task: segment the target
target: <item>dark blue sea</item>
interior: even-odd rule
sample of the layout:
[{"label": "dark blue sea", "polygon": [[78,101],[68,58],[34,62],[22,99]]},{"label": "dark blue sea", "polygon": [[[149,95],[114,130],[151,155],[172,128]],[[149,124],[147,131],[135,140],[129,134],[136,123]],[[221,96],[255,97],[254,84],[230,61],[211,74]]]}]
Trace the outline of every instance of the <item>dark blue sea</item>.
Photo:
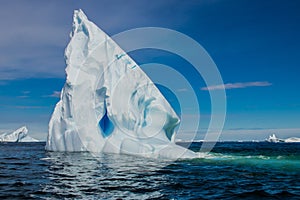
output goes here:
[{"label": "dark blue sea", "polygon": [[[142,158],[132,156],[104,154],[96,157],[88,153],[66,153],[48,152],[44,150],[45,143],[0,143],[0,199],[300,199],[300,144],[253,142],[219,142],[207,157],[189,160],[183,160],[172,162]],[[189,148],[199,152],[201,143],[193,143]]]}]

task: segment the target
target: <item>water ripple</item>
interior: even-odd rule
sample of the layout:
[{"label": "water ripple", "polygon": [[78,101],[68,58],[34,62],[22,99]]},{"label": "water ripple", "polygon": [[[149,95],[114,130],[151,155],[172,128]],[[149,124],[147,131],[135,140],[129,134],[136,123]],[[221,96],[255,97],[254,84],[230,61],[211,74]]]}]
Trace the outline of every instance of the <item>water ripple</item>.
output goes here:
[{"label": "water ripple", "polygon": [[[0,144],[0,199],[242,199],[264,198],[271,199],[300,199],[300,172],[298,168],[300,151],[298,147],[280,146],[284,151],[280,152],[278,147],[263,145],[261,150],[254,144],[244,144],[245,152],[236,144],[221,144],[209,157],[190,160],[183,160],[171,163],[165,161],[140,158],[130,156],[105,154],[95,157],[88,153],[68,153],[44,152],[44,143],[34,144]],[[277,159],[285,162],[273,162]],[[292,164],[296,162],[298,165]]]}]

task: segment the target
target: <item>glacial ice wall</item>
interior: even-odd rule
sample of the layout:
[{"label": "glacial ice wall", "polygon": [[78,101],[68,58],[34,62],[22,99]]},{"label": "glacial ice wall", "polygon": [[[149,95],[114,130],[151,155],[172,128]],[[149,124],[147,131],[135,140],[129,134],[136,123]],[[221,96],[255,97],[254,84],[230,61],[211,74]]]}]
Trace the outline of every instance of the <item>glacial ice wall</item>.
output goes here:
[{"label": "glacial ice wall", "polygon": [[174,130],[180,121],[173,109],[154,84],[133,60],[107,35],[86,17],[82,10],[75,10],[73,18],[73,30],[71,34],[71,39],[65,51],[66,66],[66,82],[61,93],[61,98],[56,106],[49,123],[49,131],[45,150],[54,151],[83,151],[130,154],[151,157],[177,158],[182,157],[194,157],[194,152],[188,150],[175,144],[174,139],[175,135]]}]

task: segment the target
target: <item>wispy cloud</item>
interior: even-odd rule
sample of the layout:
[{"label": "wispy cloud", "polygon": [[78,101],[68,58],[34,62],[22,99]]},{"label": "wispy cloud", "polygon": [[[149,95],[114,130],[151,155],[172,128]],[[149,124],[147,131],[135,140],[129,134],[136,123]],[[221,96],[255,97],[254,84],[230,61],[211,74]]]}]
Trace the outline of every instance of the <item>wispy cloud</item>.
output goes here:
[{"label": "wispy cloud", "polygon": [[14,106],[14,108],[21,109],[34,109],[47,108],[47,106]]},{"label": "wispy cloud", "polygon": [[[65,12],[58,15],[53,15],[54,5],[50,2],[35,2],[35,6],[30,5],[20,1],[17,3],[13,1],[9,2],[8,1],[0,8],[1,18],[7,19],[0,22],[0,27],[9,27],[9,29],[5,29],[1,31],[0,46],[1,55],[0,56],[0,80],[6,81],[11,80],[38,77],[48,78],[49,77],[64,77],[64,67],[63,52],[68,40],[68,33],[70,30],[70,26],[66,26],[67,22],[71,23],[71,13],[68,13],[68,18]],[[22,16],[26,16],[26,23],[23,23]],[[16,10],[14,15],[11,10]]]},{"label": "wispy cloud", "polygon": [[59,98],[61,93],[60,91],[53,91],[53,93],[49,95],[45,95],[44,97],[50,97]]},{"label": "wispy cloud", "polygon": [[23,98],[29,98],[29,96],[27,95],[20,95],[22,96],[17,96],[17,98],[25,99]]},{"label": "wispy cloud", "polygon": [[263,87],[270,86],[273,84],[267,81],[258,81],[256,82],[246,82],[230,83],[219,85],[215,85],[206,87],[202,87],[201,90],[207,90],[205,91],[214,90],[227,89],[225,90],[232,89],[237,89],[251,87]]},{"label": "wispy cloud", "polygon": [[19,98],[29,98],[30,96],[29,97],[30,91],[22,91],[22,95],[16,97]]},{"label": "wispy cloud", "polygon": [[[70,4],[62,1],[58,2],[44,1],[46,2],[35,1],[34,6],[24,1],[6,1],[0,8],[0,17],[5,20],[0,20],[0,27],[10,27],[1,29],[0,46],[0,81],[3,81],[28,78],[63,78],[65,74],[64,70],[65,66],[64,59],[64,50],[69,40],[69,33],[72,29],[72,13],[74,9],[83,8],[89,18],[102,28],[110,35],[126,30],[133,27],[141,27],[147,25],[166,26],[176,28],[180,24],[184,24],[186,18],[182,17],[190,7],[182,7],[183,11],[173,13],[171,20],[168,20],[168,15],[164,10],[178,7],[178,2],[169,1],[160,1],[150,6],[146,6],[142,1],[134,1],[129,4],[123,4],[121,12],[116,6],[120,1],[106,1],[104,8],[102,2],[87,3],[83,2],[74,4]],[[24,23],[23,16],[26,16],[26,23]],[[153,12],[162,14],[160,15],[153,14]],[[118,10],[118,15],[113,14]],[[1,86],[4,83],[0,82]],[[135,10],[135,12],[130,11]]]},{"label": "wispy cloud", "polygon": [[176,90],[179,92],[187,92],[189,90],[186,88],[180,88]]}]

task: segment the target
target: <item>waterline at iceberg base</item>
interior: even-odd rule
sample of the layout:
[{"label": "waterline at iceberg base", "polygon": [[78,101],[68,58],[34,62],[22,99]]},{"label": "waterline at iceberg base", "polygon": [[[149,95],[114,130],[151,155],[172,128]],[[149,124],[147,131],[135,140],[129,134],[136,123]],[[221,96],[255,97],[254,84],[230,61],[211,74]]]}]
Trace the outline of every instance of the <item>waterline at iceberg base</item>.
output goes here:
[{"label": "waterline at iceberg base", "polygon": [[192,151],[175,144],[175,129],[181,121],[170,105],[154,84],[134,61],[106,34],[86,17],[82,10],[75,10],[73,18],[73,29],[70,41],[65,52],[67,78],[61,93],[61,98],[56,106],[49,123],[49,131],[45,150],[54,151],[83,151],[127,154],[155,158],[165,158],[169,159],[184,158],[194,158],[197,154]]}]

